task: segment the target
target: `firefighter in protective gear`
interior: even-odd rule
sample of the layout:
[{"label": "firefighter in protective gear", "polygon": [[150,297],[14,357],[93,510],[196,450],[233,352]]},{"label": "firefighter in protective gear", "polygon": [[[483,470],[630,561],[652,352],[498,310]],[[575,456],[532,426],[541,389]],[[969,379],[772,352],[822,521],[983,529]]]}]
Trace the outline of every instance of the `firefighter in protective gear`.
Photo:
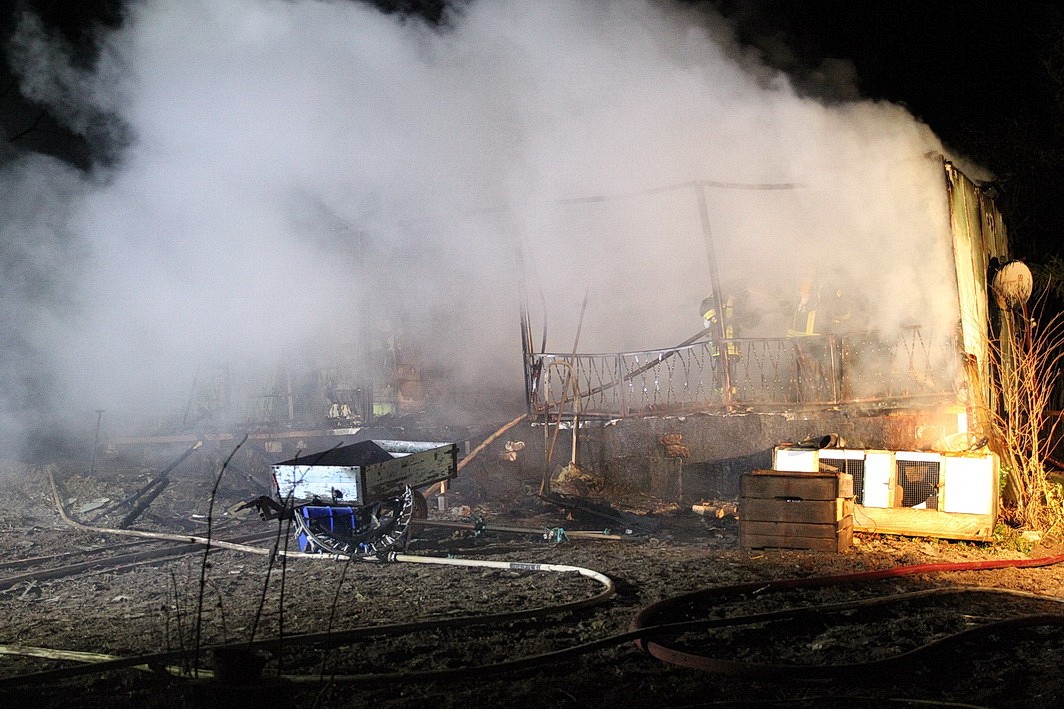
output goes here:
[{"label": "firefighter in protective gear", "polygon": [[834,383],[833,347],[839,343],[834,337],[852,316],[842,286],[837,284],[833,287],[822,284],[811,277],[805,277],[800,284],[797,303],[787,335],[795,338],[796,368],[796,396],[798,401],[813,401],[820,402],[832,400],[834,396]]},{"label": "firefighter in protective gear", "polygon": [[[719,320],[723,322],[723,333],[726,343],[726,349],[729,357],[740,357],[739,345],[732,340],[740,336],[736,323],[735,312],[735,297],[731,295],[726,296],[723,304],[718,303],[718,299],[714,293],[710,292],[703,300],[700,307],[704,329],[712,329],[710,336],[713,340],[718,339],[721,331]],[[721,355],[718,346],[715,341],[712,353],[714,357]]]},{"label": "firefighter in protective gear", "polygon": [[[713,368],[717,391],[722,395],[728,390],[730,396],[725,398],[725,403],[738,392],[735,383],[735,366],[740,358],[740,346],[735,340],[739,335],[736,319],[736,300],[733,294],[726,295],[722,304],[714,292],[710,292],[702,301],[700,308],[703,324],[711,340],[710,353],[714,361]],[[724,343],[718,341],[723,331]],[[722,360],[722,353],[726,355]]]},{"label": "firefighter in protective gear", "polygon": [[798,302],[792,318],[791,326],[787,332],[788,337],[800,337],[835,333],[850,319],[851,314],[842,288],[825,289],[811,278],[805,278],[800,285]]},{"label": "firefighter in protective gear", "polygon": [[819,286],[810,278],[805,278],[799,286],[799,298],[792,319],[791,325],[787,333],[788,337],[816,335],[816,319],[819,300]]}]

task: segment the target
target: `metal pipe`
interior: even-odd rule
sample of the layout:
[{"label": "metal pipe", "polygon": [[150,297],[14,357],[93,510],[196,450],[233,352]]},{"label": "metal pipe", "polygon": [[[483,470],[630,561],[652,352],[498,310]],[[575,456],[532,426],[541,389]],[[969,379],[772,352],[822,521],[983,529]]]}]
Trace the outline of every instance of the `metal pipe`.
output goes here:
[{"label": "metal pipe", "polygon": [[732,402],[730,372],[724,304],[726,295],[723,293],[713,239],[707,201],[705,193],[705,185],[696,182],[696,193],[700,218],[706,247],[711,287],[717,302],[718,316],[716,320],[716,329],[715,338],[719,340],[722,391],[722,403],[728,408]]},{"label": "metal pipe", "polygon": [[97,416],[95,431],[94,441],[90,464],[89,475],[92,476],[94,472],[97,455],[99,436],[103,411],[102,409],[96,410]]},{"label": "metal pipe", "polygon": [[[480,525],[471,523],[448,520],[427,520],[417,520],[417,525],[456,529],[481,530],[494,532],[537,535],[541,535],[550,530],[542,529],[488,524]],[[564,530],[565,536],[571,538],[583,538],[609,540],[621,540],[625,538],[620,535],[611,534],[605,531],[585,530]]]}]

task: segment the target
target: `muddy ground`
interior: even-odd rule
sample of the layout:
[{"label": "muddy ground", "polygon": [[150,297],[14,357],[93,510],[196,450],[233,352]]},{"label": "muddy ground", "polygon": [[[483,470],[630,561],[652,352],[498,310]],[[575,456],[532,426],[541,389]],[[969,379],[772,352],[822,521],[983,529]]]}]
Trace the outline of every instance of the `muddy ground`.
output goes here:
[{"label": "muddy ground", "polygon": [[[130,521],[128,498],[159,474],[161,462],[121,454],[97,461],[90,477],[84,460],[43,464],[0,463],[0,485],[7,511],[0,523],[0,705],[37,707],[386,706],[391,707],[906,706],[1064,707],[1063,565],[958,571],[957,564],[1057,556],[1060,546],[1009,537],[994,545],[857,534],[853,547],[841,553],[740,549],[735,517],[695,514],[690,507],[607,489],[585,501],[546,502],[495,445],[463,471],[448,494],[445,510],[430,496],[428,518],[451,526],[426,526],[408,543],[407,556],[540,565],[507,569],[412,563],[347,562],[270,555],[271,548],[293,546],[276,522],[265,522],[238,504],[266,491],[268,470],[247,460],[218,477],[223,450],[187,460],[145,510]],[[700,591],[692,600],[678,599],[647,618],[645,625],[711,620],[653,636],[659,647],[682,649],[695,667],[678,665],[635,644],[633,620],[650,604]],[[931,572],[823,582],[819,577],[936,564]],[[36,648],[138,659],[134,668],[88,662],[106,657],[39,657]],[[247,549],[184,547],[180,536],[209,536],[214,540],[242,540]],[[127,522],[129,529],[176,535],[172,541],[106,531]],[[614,586],[593,575],[543,569],[543,565],[578,566],[604,575]],[[773,581],[805,579],[805,586],[782,588]],[[262,674],[239,663],[262,660]]]}]

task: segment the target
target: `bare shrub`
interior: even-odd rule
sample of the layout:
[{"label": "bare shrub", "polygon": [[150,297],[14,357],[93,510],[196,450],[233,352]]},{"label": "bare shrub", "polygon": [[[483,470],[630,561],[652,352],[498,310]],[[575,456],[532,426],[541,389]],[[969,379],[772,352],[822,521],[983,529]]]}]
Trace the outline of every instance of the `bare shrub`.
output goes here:
[{"label": "bare shrub", "polygon": [[1045,307],[1046,298],[1043,294],[1029,311],[1026,304],[1004,312],[1003,325],[999,338],[990,342],[991,359],[995,373],[993,384],[995,403],[988,415],[994,430],[994,438],[1005,478],[1003,514],[1006,522],[1018,527],[1047,530],[1064,523],[1064,503],[1060,484],[1051,480],[1046,464],[1051,454],[1059,418],[1050,407],[1064,352],[1064,313],[1048,314]]}]

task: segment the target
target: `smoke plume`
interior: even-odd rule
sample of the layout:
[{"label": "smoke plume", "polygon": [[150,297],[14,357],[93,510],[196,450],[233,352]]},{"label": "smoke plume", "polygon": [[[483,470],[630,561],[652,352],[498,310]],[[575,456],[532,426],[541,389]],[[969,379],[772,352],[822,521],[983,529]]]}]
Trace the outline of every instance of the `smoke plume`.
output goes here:
[{"label": "smoke plume", "polygon": [[24,94],[51,107],[70,129],[112,149],[114,159],[87,171],[35,155],[10,156],[4,165],[0,235],[5,267],[0,313],[5,327],[3,425],[14,438],[31,428],[93,423],[96,409],[145,419],[179,409],[197,379],[218,366],[266,372],[283,360],[314,365],[353,356],[361,343],[395,329],[458,387],[501,386],[520,391],[519,295],[526,288],[538,339],[545,320],[548,351],[571,352],[578,335],[582,351],[625,351],[671,346],[693,334],[715,267],[722,282],[749,290],[750,335],[783,335],[802,280],[813,277],[861,294],[859,318],[882,332],[916,324],[948,334],[954,325],[955,294],[941,285],[950,260],[941,169],[927,154],[942,149],[932,132],[898,106],[861,100],[822,103],[799,92],[738,45],[721,19],[677,4],[652,0],[520,0],[456,3],[437,26],[341,0],[147,0],[131,3],[121,28],[100,32],[98,60],[82,68],[32,15],[24,15],[9,51]]}]

